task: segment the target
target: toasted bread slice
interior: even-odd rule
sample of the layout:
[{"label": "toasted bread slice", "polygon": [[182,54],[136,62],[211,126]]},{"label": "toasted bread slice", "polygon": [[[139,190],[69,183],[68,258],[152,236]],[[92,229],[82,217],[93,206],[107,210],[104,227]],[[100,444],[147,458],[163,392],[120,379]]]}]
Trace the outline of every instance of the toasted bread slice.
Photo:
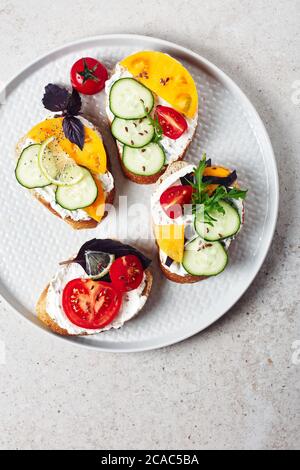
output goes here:
[{"label": "toasted bread slice", "polygon": [[[56,334],[64,336],[78,336],[80,335],[72,335],[68,333],[68,331],[62,328],[54,321],[52,319],[47,312],[46,305],[47,296],[49,284],[44,290],[41,295],[36,306],[36,311],[39,319],[49,328]],[[149,297],[153,282],[153,278],[152,274],[148,268],[145,272],[146,278],[146,283],[143,293],[142,291],[142,296]],[[139,314],[140,310],[137,310],[133,318]],[[84,334],[80,336],[86,335]]]},{"label": "toasted bread slice", "polygon": [[[39,202],[53,214],[67,223],[72,226],[72,228],[76,230],[89,229],[96,228],[107,215],[108,211],[106,210],[100,222],[98,222],[91,218],[84,220],[75,220],[70,217],[63,218],[51,205],[48,201],[47,201],[39,194],[33,189],[29,192],[39,201]],[[15,156],[17,160],[20,156],[26,140],[26,136],[23,136],[18,142],[15,149]],[[113,204],[115,196],[115,187],[112,190],[106,193],[105,203],[107,207]],[[108,159],[108,170],[110,165]]]},{"label": "toasted bread slice", "polygon": [[207,278],[208,277],[202,276],[195,276],[188,274],[182,276],[175,273],[173,273],[169,270],[162,264],[160,258],[159,260],[160,268],[167,279],[171,280],[170,281],[182,284],[189,283],[195,283],[203,280]]},{"label": "toasted bread slice", "polygon": [[[207,278],[203,276],[195,276],[188,274],[184,276],[179,275],[175,273],[173,273],[164,266],[161,261],[159,255],[159,264],[162,271],[166,278],[173,282],[182,284],[187,283],[195,283],[205,279]],[[157,189],[162,182],[170,176],[175,173],[179,171],[183,168],[189,164],[180,160],[169,165],[165,173],[161,175],[156,184],[155,189]],[[158,251],[160,249],[157,243]]]},{"label": "toasted bread slice", "polygon": [[[122,157],[123,149],[123,145],[116,142],[119,159],[123,173],[129,180],[138,184],[148,185],[156,183],[159,178],[164,174],[169,165],[183,160],[192,142],[196,132],[198,124],[198,115],[196,112],[196,124],[192,134],[180,154],[178,154],[172,163],[168,163],[163,167],[161,171],[153,175],[148,176],[138,175],[134,173],[127,169],[123,163],[123,155]],[[111,113],[107,112],[108,120],[111,126],[113,119]],[[112,76],[116,73],[117,67],[121,64],[116,64],[116,69],[112,72]],[[107,96],[107,107],[109,110],[109,93]]]},{"label": "toasted bread slice", "polygon": [[[204,280],[208,278],[207,276],[196,276],[189,274],[181,275],[171,272],[161,261],[159,254],[158,254],[159,262],[160,267],[162,271],[166,278],[173,282],[183,284],[187,283],[189,284],[198,282]],[[173,174],[179,171],[190,163],[179,161],[181,162],[175,162],[170,164],[166,172],[158,179],[155,189],[157,189],[161,183]],[[234,186],[239,187],[238,182],[234,182]],[[160,249],[156,241],[158,249],[158,253],[160,254]]]}]

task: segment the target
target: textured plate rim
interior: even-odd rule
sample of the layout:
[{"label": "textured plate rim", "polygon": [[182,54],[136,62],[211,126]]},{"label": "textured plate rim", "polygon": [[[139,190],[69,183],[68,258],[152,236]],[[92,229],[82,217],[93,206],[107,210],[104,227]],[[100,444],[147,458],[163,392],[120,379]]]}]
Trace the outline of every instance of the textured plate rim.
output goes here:
[{"label": "textured plate rim", "polygon": [[[66,53],[76,47],[87,46],[93,42],[118,41],[142,41],[155,44],[159,47],[170,48],[192,59],[203,66],[224,85],[249,113],[255,121],[256,126],[259,130],[260,141],[264,141],[264,147],[270,161],[272,173],[272,205],[269,209],[268,217],[269,221],[268,232],[264,232],[264,249],[260,251],[260,256],[257,260],[256,267],[249,282],[243,286],[239,295],[225,306],[222,312],[201,325],[188,329],[181,335],[175,332],[167,337],[163,337],[157,340],[137,341],[135,346],[129,346],[127,342],[121,343],[108,342],[103,346],[95,344],[87,344],[87,339],[79,337],[65,337],[54,334],[48,329],[34,320],[22,315],[2,293],[1,298],[9,309],[25,320],[29,322],[40,330],[61,340],[96,351],[117,353],[149,351],[169,346],[183,341],[207,329],[221,318],[238,302],[248,289],[256,277],[269,251],[273,238],[277,222],[279,206],[279,181],[277,164],[269,136],[264,124],[254,106],[238,85],[228,75],[207,59],[187,48],[169,41],[149,36],[130,34],[108,34],[88,37],[68,43],[63,46],[56,48],[37,58],[15,75],[5,84],[4,89],[14,89],[23,75],[27,73],[55,55]],[[136,343],[131,340],[131,344]]]}]

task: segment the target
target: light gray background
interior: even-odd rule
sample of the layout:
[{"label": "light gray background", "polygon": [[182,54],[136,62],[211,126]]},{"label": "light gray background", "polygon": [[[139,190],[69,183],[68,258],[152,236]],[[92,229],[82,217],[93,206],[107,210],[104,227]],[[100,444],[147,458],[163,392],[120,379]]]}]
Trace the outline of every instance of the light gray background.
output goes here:
[{"label": "light gray background", "polygon": [[91,35],[120,32],[145,34],[167,39],[188,47],[209,59],[231,76],[246,93],[257,108],[270,134],[279,166],[281,194],[279,221],[271,251],[258,277],[239,303],[218,323],[205,332],[181,344],[159,351],[127,355],[104,354],[79,348],[44,334],[7,309],[0,300],[0,353],[1,364],[0,369],[0,448],[67,449],[205,448],[296,449],[300,443],[300,354],[292,350],[293,344],[300,339],[299,301],[300,285],[300,218],[299,165],[300,157],[299,125],[300,119],[300,0],[188,0],[143,0],[109,1],[61,0],[57,2],[41,0],[0,0],[0,80],[5,81],[39,55],[67,42]]}]

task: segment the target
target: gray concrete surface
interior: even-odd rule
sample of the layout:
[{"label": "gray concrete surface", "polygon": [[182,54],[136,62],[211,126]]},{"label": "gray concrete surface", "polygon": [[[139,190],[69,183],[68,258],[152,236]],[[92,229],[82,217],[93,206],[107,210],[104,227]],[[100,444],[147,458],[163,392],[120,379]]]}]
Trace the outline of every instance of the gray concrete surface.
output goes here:
[{"label": "gray concrete surface", "polygon": [[90,1],[0,0],[0,80],[6,80],[38,55],[72,40],[90,35],[118,32],[137,33],[161,37],[191,48],[209,59],[235,79],[256,106],[268,129],[278,161],[281,187],[280,215],[275,238],[267,260],[252,286],[230,313],[207,331],[181,344],[159,351],[130,355],[111,355],[80,349],[43,334],[0,305],[0,341],[7,354],[0,366],[0,448],[45,449],[49,448],[122,449],[148,448],[215,449],[292,449],[299,448],[300,376],[300,329],[299,312],[300,234],[300,128],[300,0],[256,0],[164,1],[128,0]]}]

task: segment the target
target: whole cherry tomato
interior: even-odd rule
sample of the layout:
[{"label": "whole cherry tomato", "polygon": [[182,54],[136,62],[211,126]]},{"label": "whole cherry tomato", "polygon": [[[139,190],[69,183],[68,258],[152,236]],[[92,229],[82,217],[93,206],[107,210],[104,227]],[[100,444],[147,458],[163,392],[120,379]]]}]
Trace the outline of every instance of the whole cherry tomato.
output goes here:
[{"label": "whole cherry tomato", "polygon": [[73,66],[71,70],[71,82],[73,87],[79,92],[86,95],[93,95],[99,92],[104,88],[106,80],[108,79],[108,74],[107,70],[102,63],[95,59],[91,58],[82,58],[76,62]]}]

